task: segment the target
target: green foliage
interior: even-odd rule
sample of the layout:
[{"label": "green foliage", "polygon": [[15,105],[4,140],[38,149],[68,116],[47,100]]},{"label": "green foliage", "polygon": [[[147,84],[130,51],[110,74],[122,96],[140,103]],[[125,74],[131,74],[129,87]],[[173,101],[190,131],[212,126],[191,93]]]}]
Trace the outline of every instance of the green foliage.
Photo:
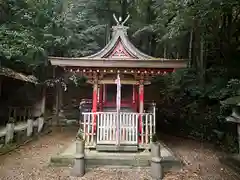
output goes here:
[{"label": "green foliage", "polygon": [[[193,137],[198,139],[211,141],[215,143],[219,141],[222,147],[229,151],[236,151],[236,133],[230,134],[228,132],[236,132],[236,126],[231,126],[230,130],[225,119],[232,111],[231,105],[230,107],[228,103],[221,103],[221,101],[232,96],[236,96],[239,92],[240,84],[238,79],[230,79],[229,81],[227,76],[217,77],[213,75],[214,73],[219,74],[224,70],[220,69],[218,73],[214,72],[210,69],[207,72],[208,80],[204,86],[196,80],[197,76],[193,69],[187,69],[185,70],[177,71],[171,75],[159,77],[159,80],[155,83],[160,83],[159,87],[161,87],[160,93],[162,98],[158,105],[160,119],[164,119],[165,123],[161,121],[161,131],[168,129],[169,132],[175,133],[186,136]],[[228,101],[232,99],[232,98],[225,100]],[[220,137],[219,134],[223,134]]]},{"label": "green foliage", "polygon": [[93,1],[83,1],[85,0],[71,1],[57,0],[51,1],[21,0],[17,1],[7,0],[4,4],[3,9],[5,13],[5,17],[0,19],[1,23],[0,30],[0,56],[4,60],[1,65],[9,66],[12,62],[21,61],[27,66],[29,65],[43,63],[46,59],[46,55],[57,56],[83,56],[94,52],[100,48],[99,44],[103,39],[103,34],[105,26],[104,24],[100,24],[96,15],[93,11]]},{"label": "green foliage", "polygon": [[71,83],[74,84],[76,86],[83,86],[86,82],[87,79],[84,77],[80,77],[75,74],[72,74],[69,78],[69,79],[71,82],[69,83],[73,82]]}]

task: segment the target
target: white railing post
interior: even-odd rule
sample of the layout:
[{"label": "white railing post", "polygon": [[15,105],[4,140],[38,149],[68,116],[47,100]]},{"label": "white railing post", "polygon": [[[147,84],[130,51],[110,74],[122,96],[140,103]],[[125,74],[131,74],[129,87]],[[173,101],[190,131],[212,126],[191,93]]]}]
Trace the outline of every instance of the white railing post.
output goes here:
[{"label": "white railing post", "polygon": [[144,144],[144,135],[143,137],[144,133],[144,129],[143,126],[144,128],[143,114],[142,113],[138,115],[140,115],[139,119],[140,117],[141,125],[141,144]]},{"label": "white railing post", "polygon": [[150,120],[150,129],[149,127],[150,131],[150,136],[149,134],[150,144],[152,142],[153,130],[153,116],[155,116],[151,114],[149,117],[150,117],[149,122]]},{"label": "white railing post", "polygon": [[[86,120],[88,115],[89,117],[89,114],[85,114],[84,112],[83,117],[83,130],[84,134],[83,132],[83,137],[86,141]],[[87,143],[86,142],[86,144],[87,144]]]},{"label": "white railing post", "polygon": [[[150,145],[152,135],[155,130],[154,112],[150,113],[143,113],[121,112],[119,114],[119,135],[117,132],[117,112],[98,112],[94,113],[93,112],[89,113],[83,113],[83,126],[84,138],[86,142],[86,146],[89,147],[89,146],[94,147],[95,143],[99,144],[110,144],[114,145],[118,144],[118,137],[120,144],[131,145],[136,145],[139,143],[141,147],[148,149]],[[141,119],[141,127],[140,132],[141,130],[140,138],[141,136],[141,142],[138,142],[139,135],[139,131],[138,124]],[[93,117],[96,117],[96,125],[97,129],[95,134],[94,127]],[[94,139],[96,134],[96,140]]]},{"label": "white railing post", "polygon": [[86,140],[88,146],[90,143],[90,128],[92,124],[92,129],[94,127],[93,122],[93,118],[94,120],[95,113],[93,113],[90,119],[89,117],[87,120],[87,126],[86,130],[87,128],[86,137],[87,135]]},{"label": "white railing post", "polygon": [[[95,118],[96,116],[96,123],[95,121],[96,124],[94,124],[93,118],[92,121],[91,125],[92,123],[92,128],[90,129],[91,131],[90,136],[91,134],[91,139],[90,137],[91,141],[90,139],[91,145],[94,143],[94,127],[96,126],[97,127],[97,122],[99,118],[99,114],[96,114]],[[90,121],[89,124],[90,126]]]},{"label": "white railing post", "polygon": [[148,120],[149,116],[149,114],[145,114],[145,144],[146,144],[150,143],[148,141],[148,135],[149,137],[148,130],[148,126],[149,126],[148,122],[149,118]]},{"label": "white railing post", "polygon": [[28,137],[32,136],[33,132],[33,119],[28,119],[27,122],[27,137]]},{"label": "white railing post", "polygon": [[154,127],[153,132],[155,135],[156,131],[156,104],[153,104],[153,129]]},{"label": "white railing post", "polygon": [[14,135],[14,125],[15,127],[14,123],[7,123],[6,128],[5,143],[6,144],[10,143],[13,139]]},{"label": "white railing post", "polygon": [[39,134],[42,130],[44,123],[44,118],[42,117],[40,117],[37,119],[38,123],[38,132]]}]

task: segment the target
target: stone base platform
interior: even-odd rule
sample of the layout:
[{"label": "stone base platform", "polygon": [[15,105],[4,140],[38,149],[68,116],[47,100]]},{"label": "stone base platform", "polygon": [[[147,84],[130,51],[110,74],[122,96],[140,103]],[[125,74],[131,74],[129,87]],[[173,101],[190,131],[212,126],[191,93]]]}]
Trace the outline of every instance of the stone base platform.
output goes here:
[{"label": "stone base platform", "polygon": [[[139,167],[148,167],[150,166],[151,158],[150,152],[145,151],[133,152],[99,152],[95,150],[86,150],[85,153],[86,164],[87,168],[103,167],[132,167],[130,168]],[[62,166],[71,166],[73,165],[76,146],[75,142],[74,142],[63,152],[51,158],[51,165]],[[162,160],[163,168],[166,170],[174,169],[177,168],[177,169],[181,168],[183,164],[174,155],[166,146],[162,144],[161,147],[161,153],[163,158]]]}]

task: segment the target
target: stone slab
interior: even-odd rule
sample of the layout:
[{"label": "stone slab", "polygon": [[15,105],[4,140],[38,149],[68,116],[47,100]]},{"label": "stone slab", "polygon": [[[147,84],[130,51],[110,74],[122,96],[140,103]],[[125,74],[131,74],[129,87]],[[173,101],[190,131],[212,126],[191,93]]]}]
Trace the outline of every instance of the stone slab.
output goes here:
[{"label": "stone slab", "polygon": [[102,152],[106,151],[104,152],[108,151],[107,152],[112,151],[119,152],[117,151],[126,152],[137,152],[138,150],[138,146],[136,145],[123,145],[119,146],[113,145],[96,145],[96,150],[100,152],[100,151]]},{"label": "stone slab", "polygon": [[[149,167],[151,162],[151,156],[149,151],[129,152],[99,152],[95,150],[85,150],[85,152],[86,166],[90,168],[97,167],[132,167],[130,168],[139,167]],[[59,154],[55,156],[51,157],[51,165],[62,166],[69,166],[73,165],[75,154],[75,142],[73,142],[66,150]],[[182,167],[182,162],[178,159],[175,156],[166,146],[162,145],[161,148],[162,160],[162,164],[164,167],[164,169],[168,170]]]}]

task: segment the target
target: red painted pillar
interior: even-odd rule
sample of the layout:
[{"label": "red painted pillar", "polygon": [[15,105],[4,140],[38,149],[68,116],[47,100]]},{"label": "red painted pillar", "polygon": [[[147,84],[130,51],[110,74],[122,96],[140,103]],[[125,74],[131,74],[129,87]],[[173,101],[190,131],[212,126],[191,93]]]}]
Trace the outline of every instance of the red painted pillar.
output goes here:
[{"label": "red painted pillar", "polygon": [[142,113],[144,112],[144,86],[145,85],[141,84],[139,86],[139,112]]},{"label": "red painted pillar", "polygon": [[135,108],[136,112],[139,112],[139,91],[137,91],[137,87],[135,85]]},{"label": "red painted pillar", "polygon": [[107,85],[103,84],[103,106],[105,104],[106,98],[106,86]]},{"label": "red painted pillar", "polygon": [[135,87],[136,86],[132,85],[133,89],[132,87],[132,102],[134,105],[135,101]]},{"label": "red painted pillar", "polygon": [[136,100],[135,97],[135,87],[136,86],[132,85],[133,89],[132,87],[132,108],[135,109]]},{"label": "red painted pillar", "polygon": [[[98,85],[97,82],[94,82],[93,86],[93,90],[92,105],[92,112],[95,113],[97,112],[97,95],[98,97],[97,93],[98,89]],[[93,117],[93,127],[95,133],[96,131],[96,114],[94,114]]]},{"label": "red painted pillar", "polygon": [[99,91],[100,95],[99,93],[99,100],[100,110],[102,113],[103,109],[103,85],[101,84],[99,88],[100,88]]},{"label": "red painted pillar", "polygon": [[[140,115],[142,113],[144,113],[144,83],[142,79],[139,83],[139,111]],[[139,121],[139,132],[140,134],[144,133],[142,131],[142,124],[143,126],[142,120],[142,116],[140,116]],[[140,138],[139,140],[141,140]]]}]

